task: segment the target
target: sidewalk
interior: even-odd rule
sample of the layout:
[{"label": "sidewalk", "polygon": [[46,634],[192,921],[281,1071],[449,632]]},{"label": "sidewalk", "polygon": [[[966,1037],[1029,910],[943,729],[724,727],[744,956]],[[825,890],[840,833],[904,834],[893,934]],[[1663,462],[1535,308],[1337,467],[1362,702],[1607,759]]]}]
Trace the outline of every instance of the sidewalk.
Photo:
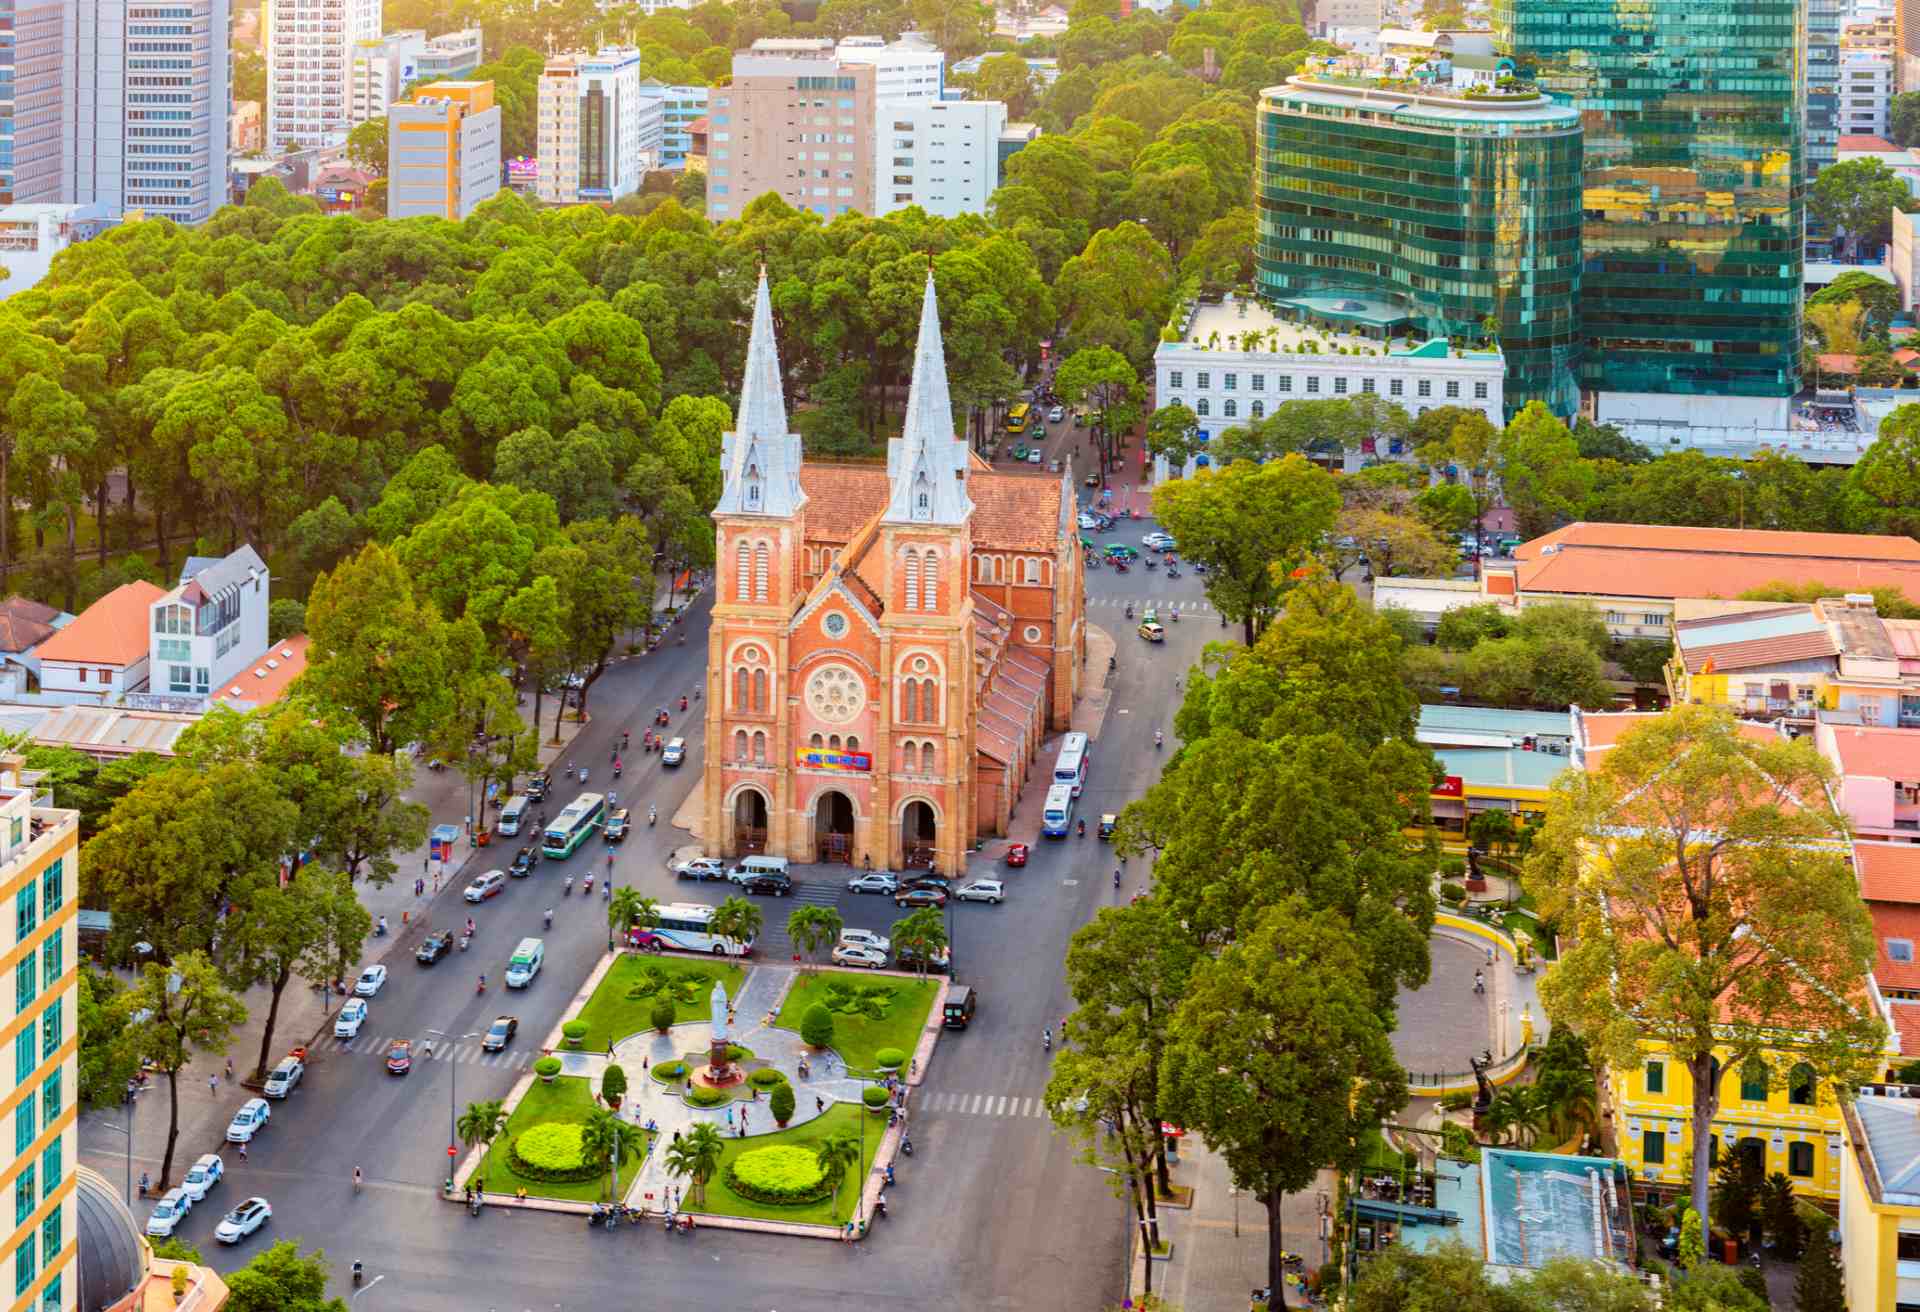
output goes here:
[{"label": "sidewalk", "polygon": [[[1175,1185],[1194,1189],[1192,1208],[1183,1209],[1161,1204],[1159,1211],[1161,1238],[1172,1243],[1170,1254],[1152,1262],[1152,1292],[1185,1312],[1245,1312],[1251,1289],[1266,1286],[1268,1230],[1265,1208],[1248,1194],[1234,1190],[1225,1159],[1207,1151],[1191,1134],[1186,1141],[1191,1147],[1169,1171]],[[1320,1237],[1319,1217],[1323,1206],[1331,1208],[1336,1181],[1330,1172],[1322,1172],[1316,1190],[1288,1196],[1281,1207],[1285,1250],[1303,1255],[1310,1272],[1327,1260],[1327,1249]],[[1129,1250],[1134,1253],[1128,1293],[1137,1299],[1145,1290],[1146,1263],[1141,1260],[1138,1225]],[[1300,1290],[1289,1288],[1288,1306],[1305,1305]]]}]

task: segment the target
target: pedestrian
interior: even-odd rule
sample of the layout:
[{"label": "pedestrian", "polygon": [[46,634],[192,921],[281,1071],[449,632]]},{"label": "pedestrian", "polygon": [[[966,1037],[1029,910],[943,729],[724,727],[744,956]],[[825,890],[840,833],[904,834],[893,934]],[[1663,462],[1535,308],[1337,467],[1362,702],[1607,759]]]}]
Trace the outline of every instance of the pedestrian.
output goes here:
[{"label": "pedestrian", "polygon": [[607,1046],[607,1056],[611,1059],[614,1055],[614,1042],[610,1037]]},{"label": "pedestrian", "polygon": [[748,1109],[744,1107],[740,1109],[740,1117],[743,1131],[748,1119]]},{"label": "pedestrian", "polygon": [[643,1054],[643,1072],[650,1070],[650,1054]]},{"label": "pedestrian", "polygon": [[1484,975],[1480,970],[1476,970],[1474,978],[1474,993],[1479,994],[1484,993]]},{"label": "pedestrian", "polygon": [[239,1143],[239,1157],[242,1162],[247,1161],[248,1148],[245,1142]]},{"label": "pedestrian", "polygon": [[225,1071],[226,1077],[230,1080],[233,1078],[234,1072],[233,1062],[230,1056],[225,1061]]},{"label": "pedestrian", "polygon": [[824,1101],[820,1096],[816,1095],[816,1114],[824,1114]]},{"label": "pedestrian", "polygon": [[727,1123],[730,1129],[734,1127],[734,1109],[729,1105],[726,1114]]},{"label": "pedestrian", "polygon": [[217,1096],[218,1077],[210,1074],[209,1079],[209,1086],[210,1096]]},{"label": "pedestrian", "polygon": [[677,1128],[673,1131],[672,1138],[672,1142],[677,1143],[681,1140],[681,1131]]}]

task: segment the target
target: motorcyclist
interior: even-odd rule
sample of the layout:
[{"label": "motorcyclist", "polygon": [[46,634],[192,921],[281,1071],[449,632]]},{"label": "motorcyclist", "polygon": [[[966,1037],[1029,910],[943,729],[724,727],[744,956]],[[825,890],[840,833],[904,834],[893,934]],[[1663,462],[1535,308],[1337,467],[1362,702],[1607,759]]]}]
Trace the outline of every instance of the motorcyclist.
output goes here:
[{"label": "motorcyclist", "polygon": [[1157,749],[1163,745],[1163,736],[1162,731],[1156,729],[1155,736],[1155,745]]},{"label": "motorcyclist", "polygon": [[1052,1042],[1051,1029],[1048,1027],[1043,1030],[1043,1050],[1050,1051]]},{"label": "motorcyclist", "polygon": [[477,992],[484,993],[486,986],[486,976],[482,973],[478,978],[478,983]]},{"label": "motorcyclist", "polygon": [[1120,868],[1116,867],[1113,876],[1114,887],[1117,889],[1121,887],[1122,875]]},{"label": "motorcyclist", "polygon": [[654,826],[657,820],[657,809],[650,805],[648,812],[648,822],[650,827]]},{"label": "motorcyclist", "polygon": [[554,914],[554,910],[550,907],[545,910],[544,915],[545,927],[551,930]]}]

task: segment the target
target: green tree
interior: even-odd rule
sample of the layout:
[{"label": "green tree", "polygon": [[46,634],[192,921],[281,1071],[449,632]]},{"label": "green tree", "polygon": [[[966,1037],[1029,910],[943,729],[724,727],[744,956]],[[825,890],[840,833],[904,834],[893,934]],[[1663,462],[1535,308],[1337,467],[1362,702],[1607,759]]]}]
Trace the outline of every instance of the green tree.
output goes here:
[{"label": "green tree", "polygon": [[1154,513],[1179,542],[1187,558],[1207,564],[1207,596],[1224,615],[1241,624],[1245,641],[1251,645],[1279,608],[1294,572],[1307,564],[1332,527],[1341,505],[1333,477],[1296,454],[1263,465],[1244,462],[1198,471],[1195,476],[1160,484],[1154,491]]},{"label": "green tree", "polygon": [[1467,651],[1484,641],[1508,636],[1512,628],[1512,623],[1507,613],[1497,602],[1484,602],[1454,608],[1441,615],[1436,627],[1435,644],[1445,650]]},{"label": "green tree", "polygon": [[1526,879],[1545,916],[1559,918],[1574,945],[1541,984],[1542,1000],[1556,1024],[1577,1028],[1610,1066],[1639,1065],[1642,1040],[1658,1040],[1688,1072],[1692,1095],[1692,1206],[1704,1214],[1710,1180],[1708,1127],[1720,1108],[1720,1072],[1786,1042],[1822,1083],[1862,1078],[1885,1036],[1879,1018],[1851,1000],[1873,956],[1873,936],[1844,848],[1845,825],[1828,801],[1826,765],[1808,744],[1759,743],[1740,733],[1730,713],[1683,705],[1627,733],[1596,769],[1564,774],[1555,784],[1547,822],[1526,865]]},{"label": "green tree", "polygon": [[1504,430],[1499,439],[1497,473],[1507,504],[1514,509],[1518,532],[1525,538],[1537,537],[1579,516],[1594,486],[1594,470],[1581,456],[1575,439],[1566,425],[1538,401],[1529,402]]},{"label": "green tree", "polygon": [[1759,1192],[1764,1179],[1760,1165],[1750,1154],[1729,1152],[1722,1155],[1714,1177],[1711,1215],[1716,1225],[1744,1244],[1760,1229]]},{"label": "green tree", "polygon": [[1920,92],[1908,92],[1894,96],[1890,102],[1889,125],[1889,134],[1896,144],[1906,147],[1920,142]]},{"label": "green tree", "polygon": [[1198,441],[1198,418],[1189,407],[1176,402],[1156,409],[1148,419],[1146,430],[1146,449],[1152,455],[1166,459],[1175,470],[1180,470],[1203,448]]},{"label": "green tree", "polygon": [[351,129],[346,140],[346,154],[355,166],[375,178],[386,178],[389,160],[388,147],[389,122],[384,114],[360,123]]},{"label": "green tree", "polygon": [[622,886],[614,889],[608,903],[608,921],[610,929],[624,943],[630,931],[636,926],[647,928],[657,925],[659,913],[657,900],[641,894],[631,886]]},{"label": "green tree", "polygon": [[1817,292],[1808,297],[1806,304],[1808,309],[1851,302],[1858,304],[1865,311],[1867,332],[1877,337],[1885,336],[1894,316],[1900,312],[1900,294],[1897,287],[1863,271],[1851,271],[1842,274]]},{"label": "green tree", "polygon": [[1006,102],[1009,120],[1017,121],[1025,119],[1032,105],[1034,91],[1032,71],[1023,57],[1015,53],[1003,53],[990,56],[983,60],[973,79],[973,90],[980,99]]},{"label": "green tree", "polygon": [[245,1021],[247,1010],[203,951],[191,951],[174,957],[169,965],[149,960],[134,981],[114,1002],[125,1022],[125,1039],[133,1059],[166,1076],[169,1094],[169,1128],[156,1187],[163,1193],[168,1187],[179,1131],[179,1076],[199,1052],[214,1057],[226,1053],[234,1029]]},{"label": "green tree", "polygon": [[126,1096],[127,1084],[138,1068],[127,1038],[128,1015],[116,1002],[124,988],[112,974],[96,970],[83,960],[78,972],[77,1008],[78,1014],[78,1098],[89,1108],[112,1107]]},{"label": "green tree", "polygon": [[1407,1101],[1405,1074],[1396,1063],[1359,940],[1339,912],[1311,909],[1304,899],[1292,896],[1265,909],[1248,937],[1195,966],[1187,993],[1175,1017],[1162,1078],[1168,1112],[1224,1156],[1235,1181],[1266,1208],[1269,1228],[1268,1285],[1284,1289],[1281,1207],[1286,1195],[1306,1188],[1324,1165],[1355,1166],[1360,1136]]},{"label": "green tree", "polygon": [[[646,1141],[646,1134],[640,1127],[621,1120],[617,1113],[605,1107],[596,1107],[590,1111],[581,1132],[582,1155],[588,1160],[603,1164],[607,1171],[607,1197],[612,1198],[618,1195],[618,1167],[642,1152]],[[618,1070],[618,1066],[608,1067],[609,1072]]]},{"label": "green tree", "polygon": [[803,1041],[811,1047],[823,1049],[831,1046],[834,1032],[834,1022],[832,1012],[824,1003],[814,1003],[804,1011],[801,1018],[800,1033]]},{"label": "green tree", "polygon": [[1876,438],[1851,469],[1849,481],[1854,492],[1860,496],[1875,526],[1882,531],[1912,535],[1920,534],[1920,405],[1902,405],[1881,421]]},{"label": "green tree", "polygon": [[848,1172],[859,1167],[862,1161],[861,1142],[852,1135],[842,1131],[827,1136],[815,1145],[815,1156],[820,1168],[833,1183],[833,1215],[838,1218],[838,1191]]},{"label": "green tree", "polygon": [[1677,1262],[1684,1269],[1690,1271],[1703,1263],[1706,1257],[1701,1211],[1690,1207],[1683,1210],[1677,1253]]},{"label": "green tree", "polygon": [[1809,213],[1832,231],[1844,233],[1848,247],[1857,253],[1864,247],[1874,250],[1885,244],[1890,235],[1890,214],[1895,208],[1911,212],[1917,205],[1905,182],[1880,159],[1858,158],[1821,168],[1808,192]]},{"label": "green tree", "polygon": [[[1472,518],[1470,522],[1475,538],[1475,561],[1477,570],[1485,516],[1493,504],[1493,479],[1498,463],[1502,434],[1478,411],[1442,406],[1420,417],[1415,426],[1416,456],[1430,469],[1449,472],[1472,497]],[[1437,435],[1427,439],[1424,434],[1439,426],[1434,417],[1452,410],[1451,423],[1441,428]]]},{"label": "green tree", "polygon": [[224,1307],[229,1312],[346,1312],[347,1304],[343,1299],[326,1297],[328,1269],[321,1249],[302,1256],[295,1241],[279,1241],[257,1254],[246,1266],[226,1276],[229,1295]]},{"label": "green tree", "polygon": [[789,914],[786,928],[789,940],[805,957],[812,968],[817,969],[820,963],[819,956],[822,950],[837,942],[842,925],[838,912],[830,908],[803,905]]},{"label": "green tree", "polygon": [[763,927],[763,917],[758,907],[743,897],[729,896],[716,907],[709,923],[709,930],[715,936],[741,942],[758,937]]},{"label": "green tree", "polygon": [[1135,370],[1124,355],[1108,346],[1079,349],[1062,362],[1055,377],[1054,390],[1070,405],[1088,404],[1095,416],[1094,438],[1100,454],[1100,476],[1103,484],[1115,460],[1118,443],[1122,437],[1132,432],[1140,424],[1145,390]]},{"label": "green tree", "polygon": [[461,1114],[456,1125],[456,1132],[466,1148],[487,1147],[505,1130],[508,1118],[501,1099],[470,1102]]},{"label": "green tree", "polygon": [[936,908],[926,907],[919,909],[896,921],[890,932],[896,948],[904,947],[914,955],[921,977],[925,978],[937,953],[948,946],[948,938],[941,914]]},{"label": "green tree", "polygon": [[372,752],[389,755],[400,745],[430,739],[450,709],[447,626],[431,603],[417,598],[409,573],[390,549],[372,543],[316,582],[309,604],[309,667],[296,683],[296,696],[315,711],[355,727]]},{"label": "green tree", "polygon": [[1616,653],[1616,660],[1622,669],[1636,684],[1658,686],[1664,681],[1665,671],[1674,654],[1671,642],[1656,639],[1636,638],[1623,642]]},{"label": "green tree", "polygon": [[1795,1282],[1795,1305],[1798,1312],[1846,1312],[1847,1307],[1843,1271],[1831,1242],[1828,1225],[1820,1224],[1811,1227],[1807,1245],[1800,1260]]},{"label": "green tree", "polygon": [[715,1127],[709,1123],[703,1122],[695,1125],[668,1146],[666,1160],[667,1170],[672,1176],[690,1179],[697,1200],[704,1202],[706,1185],[718,1168],[724,1149],[724,1143]]}]

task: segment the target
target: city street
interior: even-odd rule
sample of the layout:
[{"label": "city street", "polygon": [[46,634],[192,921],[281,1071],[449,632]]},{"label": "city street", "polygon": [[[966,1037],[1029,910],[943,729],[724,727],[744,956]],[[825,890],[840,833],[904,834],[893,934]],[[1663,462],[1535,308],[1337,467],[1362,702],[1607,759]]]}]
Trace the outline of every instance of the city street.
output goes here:
[{"label": "city street", "polygon": [[[858,1247],[708,1230],[672,1240],[657,1230],[600,1232],[571,1216],[490,1208],[479,1219],[437,1199],[454,1112],[471,1100],[506,1095],[608,942],[603,900],[579,895],[578,877],[604,868],[605,845],[597,840],[474,908],[461,901],[457,878],[399,935],[369,950],[392,971],[357,1042],[318,1041],[305,1082],[280,1104],[243,1164],[217,1138],[246,1091],[224,1083],[209,1106],[205,1063],[182,1077],[183,1128],[175,1175],[200,1152],[224,1151],[229,1176],[179,1230],[223,1270],[241,1264],[266,1242],[285,1237],[325,1249],[340,1273],[356,1258],[383,1281],[361,1300],[370,1308],[508,1310],[620,1306],[633,1300],[632,1260],[648,1260],[649,1293],[662,1302],[720,1304],[730,1308],[839,1309],[864,1296],[937,1308],[1094,1307],[1123,1293],[1127,1211],[1106,1177],[1075,1161],[1075,1145],[1054,1133],[1040,1105],[1049,1067],[1039,1036],[1069,1010],[1060,962],[1069,935],[1096,911],[1138,891],[1144,870],[1113,890],[1111,848],[1094,837],[1098,816],[1138,796],[1158,769],[1152,731],[1170,732],[1179,675],[1221,631],[1194,576],[1091,570],[1089,620],[1117,640],[1117,680],[1078,813],[1089,820],[1087,838],[1037,842],[1025,870],[998,868],[999,843],[974,858],[968,874],[1004,876],[1010,887],[1005,905],[955,904],[949,913],[957,975],[980,992],[980,1012],[971,1030],[945,1034],[912,1105],[916,1156],[900,1160],[889,1217]],[[675,880],[665,861],[689,836],[667,823],[701,779],[699,701],[669,731],[688,737],[687,763],[669,771],[638,745],[654,709],[699,686],[707,612],[704,598],[687,618],[688,642],[612,668],[593,689],[593,719],[563,755],[590,767],[593,791],[610,786],[609,752],[624,727],[635,736],[617,792],[638,825],[616,852],[615,880],[662,900],[718,902],[731,886]],[[795,899],[758,899],[768,922],[756,954],[763,960],[786,960],[785,916],[800,902],[835,904],[849,926],[885,930],[898,916],[889,899],[846,893],[846,867],[803,867]],[[268,1196],[276,1212],[265,1232],[221,1252],[210,1234],[222,1212],[253,1192]],[[166,1128],[165,1092],[154,1089],[137,1104],[133,1172],[157,1171]],[[118,1110],[84,1121],[83,1158],[116,1181],[125,1168]],[[424,1039],[429,1028],[462,1037],[402,1078],[386,1075],[382,1055],[390,1038]],[[529,990],[508,993],[497,983],[509,951],[523,934],[547,939],[546,967]],[[472,949],[421,968],[411,954],[428,927],[458,927],[470,913],[479,928]],[[1159,647],[1138,640],[1120,608],[1127,599],[1189,614]],[[520,1017],[519,1038],[498,1058],[479,1054],[478,1035],[501,1012]],[[506,868],[515,844],[480,851],[465,873]],[[1014,821],[1019,838],[1037,830],[1039,793],[1030,789]],[[1152,523],[1122,520],[1103,540],[1137,544]],[[559,786],[546,808],[554,815],[581,787]],[[367,1176],[362,1196],[351,1192],[355,1165]],[[577,877],[573,897],[559,892],[567,872]],[[542,930],[542,910],[556,909],[553,930]],[[659,807],[659,825],[645,826],[647,805]],[[480,971],[490,978],[484,998],[474,992]]]}]

